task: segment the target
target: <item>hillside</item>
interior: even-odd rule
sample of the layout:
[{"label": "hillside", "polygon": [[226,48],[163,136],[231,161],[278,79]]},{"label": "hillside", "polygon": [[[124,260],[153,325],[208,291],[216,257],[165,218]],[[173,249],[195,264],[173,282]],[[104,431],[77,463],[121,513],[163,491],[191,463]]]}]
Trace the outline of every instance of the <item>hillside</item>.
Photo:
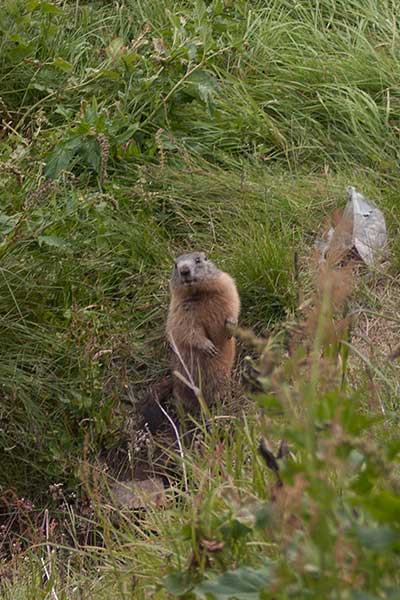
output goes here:
[{"label": "hillside", "polygon": [[[400,2],[395,1],[173,0],[72,1],[4,0],[0,8],[0,475],[0,597],[6,599],[199,598],[225,600],[312,598],[363,600],[398,598],[400,533],[399,427],[400,261],[399,145],[400,109]],[[242,301],[240,347],[237,374],[245,389],[239,407],[203,425],[197,446],[184,453],[186,481],[177,479],[161,504],[131,515],[104,498],[105,479],[132,462],[139,437],[140,398],[169,368],[164,329],[168,300],[168,280],[176,255],[201,248],[236,279]],[[335,211],[344,207],[349,184],[374,201],[385,214],[390,245],[384,263],[375,269],[328,270],[319,278],[314,246]],[[288,441],[291,456],[280,462],[257,451],[262,435],[276,455],[280,438]]]}]

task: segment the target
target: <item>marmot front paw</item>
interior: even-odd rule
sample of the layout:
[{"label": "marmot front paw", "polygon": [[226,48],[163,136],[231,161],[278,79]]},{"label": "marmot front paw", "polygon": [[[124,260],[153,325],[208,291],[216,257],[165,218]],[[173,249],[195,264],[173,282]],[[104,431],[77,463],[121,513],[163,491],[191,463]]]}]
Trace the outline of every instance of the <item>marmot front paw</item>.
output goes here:
[{"label": "marmot front paw", "polygon": [[202,349],[203,349],[206,354],[211,357],[215,357],[219,354],[219,350],[218,349],[210,339],[206,339],[206,340]]}]

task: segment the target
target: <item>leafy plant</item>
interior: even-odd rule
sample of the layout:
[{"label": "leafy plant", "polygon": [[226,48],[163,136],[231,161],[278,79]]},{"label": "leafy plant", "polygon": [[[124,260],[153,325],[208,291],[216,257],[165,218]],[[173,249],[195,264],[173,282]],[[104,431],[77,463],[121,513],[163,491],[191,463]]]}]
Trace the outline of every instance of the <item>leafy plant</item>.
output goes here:
[{"label": "leafy plant", "polygon": [[[104,598],[235,597],[235,592],[263,598],[369,598],[392,599],[398,597],[398,409],[399,263],[398,148],[399,87],[398,72],[398,7],[396,2],[323,0],[317,3],[302,2],[134,0],[108,2],[4,0],[0,8],[0,427],[2,504],[0,513],[1,594],[2,598]],[[131,516],[108,501],[101,486],[102,480],[128,476],[136,457],[137,439],[141,434],[151,455],[151,440],[136,430],[142,394],[168,367],[164,330],[170,271],[174,256],[199,247],[208,251],[220,266],[236,278],[242,301],[241,325],[257,330],[261,340],[248,330],[239,346],[238,371],[252,388],[233,410],[215,416],[184,455],[189,484],[166,491],[167,505]],[[390,256],[382,271],[354,276],[352,293],[342,287],[343,270],[331,286],[346,295],[348,308],[338,315],[315,289],[313,245],[330,214],[344,203],[344,190],[351,183],[378,202],[388,223]],[[271,471],[257,450],[261,436],[268,442]],[[291,455],[280,456],[278,439],[285,439]],[[55,529],[46,534],[46,513]],[[250,586],[238,592],[245,576]]]}]

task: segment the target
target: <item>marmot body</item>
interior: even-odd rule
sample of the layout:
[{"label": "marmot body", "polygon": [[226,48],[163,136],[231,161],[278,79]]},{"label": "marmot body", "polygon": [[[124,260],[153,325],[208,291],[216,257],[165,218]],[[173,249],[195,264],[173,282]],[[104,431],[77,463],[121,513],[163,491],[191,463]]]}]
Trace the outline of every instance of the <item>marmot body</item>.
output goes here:
[{"label": "marmot body", "polygon": [[[167,335],[173,351],[173,371],[178,371],[185,379],[193,382],[196,387],[200,388],[203,397],[208,406],[226,393],[235,356],[235,340],[231,337],[226,324],[236,324],[239,316],[240,302],[235,282],[227,273],[220,271],[212,261],[208,259],[204,252],[194,252],[179,257],[176,262],[170,282],[171,297],[167,325]],[[193,390],[173,374],[173,392],[176,402],[189,412],[195,412],[199,403]]]}]

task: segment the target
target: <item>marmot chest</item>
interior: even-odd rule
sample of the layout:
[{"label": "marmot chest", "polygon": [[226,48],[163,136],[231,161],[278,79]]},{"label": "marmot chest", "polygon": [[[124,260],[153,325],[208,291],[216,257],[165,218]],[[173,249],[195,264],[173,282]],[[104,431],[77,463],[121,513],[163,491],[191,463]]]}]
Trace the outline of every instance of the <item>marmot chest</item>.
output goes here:
[{"label": "marmot chest", "polygon": [[198,329],[204,331],[205,335],[216,344],[222,343],[225,337],[226,306],[221,297],[212,295],[200,295],[198,296],[194,295],[186,299],[175,308],[172,315],[172,319],[178,327],[183,333]]}]

